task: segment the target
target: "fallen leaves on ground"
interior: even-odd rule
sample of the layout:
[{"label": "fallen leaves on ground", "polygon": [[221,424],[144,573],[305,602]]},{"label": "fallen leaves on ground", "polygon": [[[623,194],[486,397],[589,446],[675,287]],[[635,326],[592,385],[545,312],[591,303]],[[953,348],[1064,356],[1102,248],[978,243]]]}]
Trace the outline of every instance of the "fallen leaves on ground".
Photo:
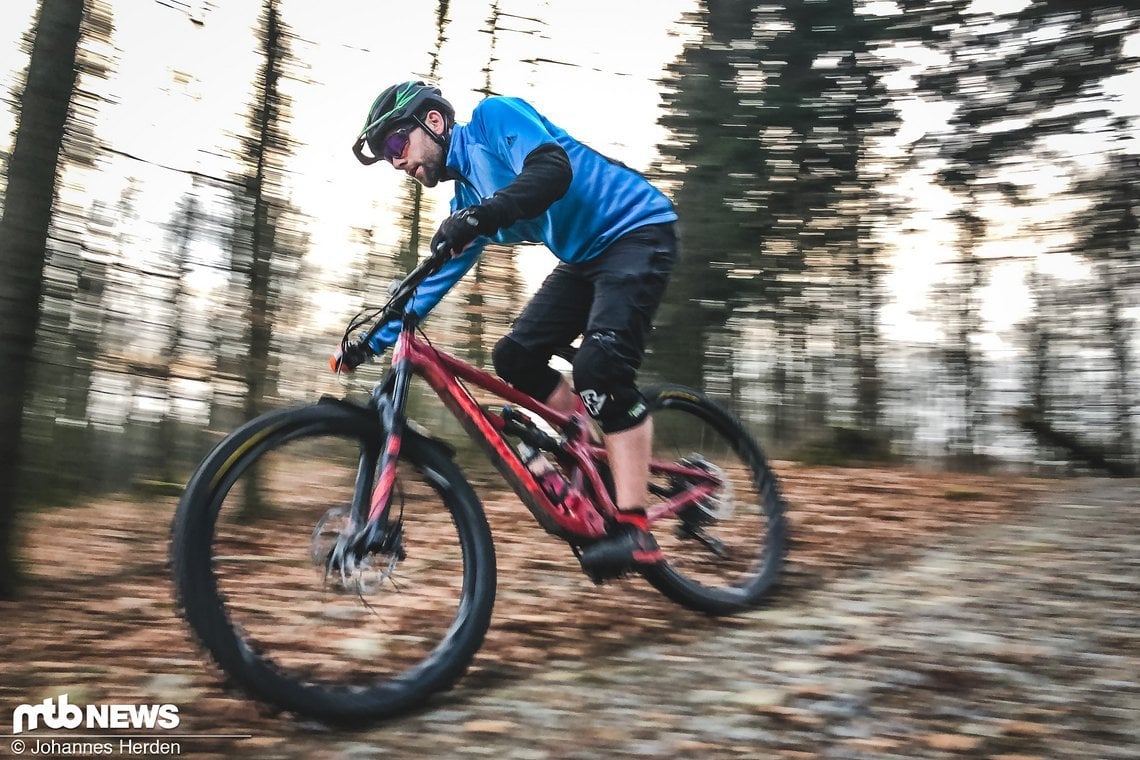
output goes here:
[{"label": "fallen leaves on ground", "polygon": [[[102,498],[82,506],[40,511],[27,515],[22,525],[28,580],[25,598],[0,604],[4,625],[0,632],[0,695],[5,706],[37,702],[66,691],[72,703],[171,702],[188,705],[182,729],[275,736],[282,728],[240,695],[222,690],[220,674],[202,657],[176,612],[166,566],[173,499],[139,501],[127,498]],[[712,626],[748,625],[756,622],[732,618],[714,621],[674,606],[638,579],[595,588],[583,575],[567,546],[540,530],[516,497],[487,475],[476,482],[496,541],[499,585],[490,632],[464,684],[473,689],[532,676],[561,661],[594,659],[643,641],[683,641]],[[886,468],[819,468],[776,462],[787,504],[792,540],[786,576],[775,604],[794,605],[797,591],[817,586],[833,578],[897,562],[938,541],[941,534],[985,521],[1016,520],[1016,513],[1051,485],[1047,481]],[[931,748],[964,750],[962,737],[931,735]],[[759,698],[755,709],[778,713],[793,723],[803,717]],[[492,733],[510,730],[508,724],[475,721],[467,730]],[[860,656],[851,648],[838,648],[830,655],[840,659]]]}]

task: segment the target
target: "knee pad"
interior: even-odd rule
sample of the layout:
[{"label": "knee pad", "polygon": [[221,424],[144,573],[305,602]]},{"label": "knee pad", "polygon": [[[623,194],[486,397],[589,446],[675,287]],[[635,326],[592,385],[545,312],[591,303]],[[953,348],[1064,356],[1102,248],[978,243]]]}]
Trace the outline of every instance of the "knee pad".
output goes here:
[{"label": "knee pad", "polygon": [[519,390],[534,398],[543,401],[549,397],[561,379],[561,375],[548,365],[550,354],[544,356],[523,346],[508,335],[498,340],[492,352],[492,360],[496,373],[504,380]]},{"label": "knee pad", "polygon": [[573,364],[574,385],[588,412],[599,424],[605,433],[619,432],[636,426],[648,416],[648,408],[644,398],[635,385],[636,365],[623,350],[616,335],[611,332],[589,333],[583,340]]}]

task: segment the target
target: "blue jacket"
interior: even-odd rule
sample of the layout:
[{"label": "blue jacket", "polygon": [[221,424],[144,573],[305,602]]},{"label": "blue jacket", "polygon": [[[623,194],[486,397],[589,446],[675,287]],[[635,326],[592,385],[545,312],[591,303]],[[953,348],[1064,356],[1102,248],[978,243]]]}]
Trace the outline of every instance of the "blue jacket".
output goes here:
[{"label": "blue jacket", "polygon": [[[489,97],[476,106],[469,124],[453,126],[446,164],[452,175],[458,177],[450,212],[478,204],[512,182],[519,175],[526,157],[539,146],[553,142],[562,148],[570,160],[573,176],[567,193],[537,217],[521,220],[489,237],[482,237],[420,285],[411,307],[416,314],[424,317],[472,266],[488,242],[507,244],[524,242],[543,243],[562,261],[574,263],[587,261],[599,255],[617,239],[638,227],[677,220],[671,201],[636,171],[605,157],[571,137],[519,98]],[[394,343],[399,331],[398,321],[388,323],[371,342],[378,351]]]}]

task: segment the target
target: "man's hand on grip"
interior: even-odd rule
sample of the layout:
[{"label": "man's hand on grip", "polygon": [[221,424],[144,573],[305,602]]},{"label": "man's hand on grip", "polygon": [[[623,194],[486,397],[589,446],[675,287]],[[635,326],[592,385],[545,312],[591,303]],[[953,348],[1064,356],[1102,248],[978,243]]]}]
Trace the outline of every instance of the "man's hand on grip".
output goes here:
[{"label": "man's hand on grip", "polygon": [[456,257],[479,236],[492,234],[499,228],[492,219],[494,213],[480,205],[463,209],[450,216],[442,223],[430,242],[431,253],[440,254],[445,253]]},{"label": "man's hand on grip", "polygon": [[370,351],[361,343],[348,343],[342,345],[330,358],[330,367],[333,372],[350,373],[370,358]]}]

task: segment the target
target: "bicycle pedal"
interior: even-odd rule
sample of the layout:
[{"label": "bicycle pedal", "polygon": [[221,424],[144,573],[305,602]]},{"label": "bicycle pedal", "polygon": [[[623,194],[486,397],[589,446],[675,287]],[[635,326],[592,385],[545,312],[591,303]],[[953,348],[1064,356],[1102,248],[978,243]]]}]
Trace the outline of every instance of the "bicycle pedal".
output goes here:
[{"label": "bicycle pedal", "polygon": [[607,574],[603,573],[592,572],[581,564],[581,548],[571,543],[570,547],[574,554],[575,558],[579,561],[582,572],[594,585],[599,586],[612,579]]},{"label": "bicycle pedal", "polygon": [[603,573],[591,572],[583,570],[584,573],[595,586],[603,586],[610,582],[624,580],[635,572],[631,569],[626,569],[611,573]]},{"label": "bicycle pedal", "polygon": [[612,581],[620,581],[637,574],[637,568],[631,565],[629,566],[590,570],[583,566],[581,568],[584,574],[594,585],[601,586]]}]

